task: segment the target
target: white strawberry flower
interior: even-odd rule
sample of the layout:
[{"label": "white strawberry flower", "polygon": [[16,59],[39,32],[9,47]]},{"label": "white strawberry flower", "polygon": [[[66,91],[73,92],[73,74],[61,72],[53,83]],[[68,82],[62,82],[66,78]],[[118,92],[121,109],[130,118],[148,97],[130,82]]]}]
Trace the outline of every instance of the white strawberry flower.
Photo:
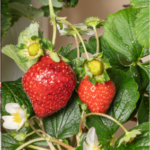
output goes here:
[{"label": "white strawberry flower", "polygon": [[83,144],[83,150],[101,150],[100,146],[101,148],[101,145],[99,145],[98,138],[94,127],[93,127],[91,128],[90,128],[87,134],[86,140]]},{"label": "white strawberry flower", "polygon": [[[90,29],[87,29],[87,26],[85,24],[81,23],[77,24],[74,24],[74,26],[81,35],[83,34],[88,35],[92,35],[96,33],[92,30]],[[69,26],[65,24],[63,24],[62,30],[58,24],[57,23],[57,27],[58,29],[60,34],[63,35],[73,36],[76,35],[76,32]]]},{"label": "white strawberry flower", "polygon": [[7,103],[5,107],[5,110],[12,115],[8,116],[9,115],[5,116],[2,116],[3,121],[4,119],[3,127],[7,129],[18,130],[21,128],[26,121],[27,119],[26,110],[22,109],[18,103]]}]

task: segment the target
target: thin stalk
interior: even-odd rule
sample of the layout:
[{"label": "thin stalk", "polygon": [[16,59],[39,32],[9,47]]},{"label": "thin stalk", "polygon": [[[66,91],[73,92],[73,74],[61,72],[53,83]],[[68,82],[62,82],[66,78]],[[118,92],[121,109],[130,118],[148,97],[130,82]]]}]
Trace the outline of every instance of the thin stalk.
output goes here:
[{"label": "thin stalk", "polygon": [[[40,119],[40,128],[41,128],[43,132],[46,137],[50,137],[45,131],[43,124],[42,119]],[[49,146],[51,150],[56,150],[56,149],[51,142],[47,141],[47,143]]]},{"label": "thin stalk", "polygon": [[[83,46],[87,59],[89,59],[89,58],[85,45],[83,40],[81,36],[75,27],[69,22],[65,20],[61,20],[64,22],[60,22],[67,25],[69,25],[73,28],[71,29],[75,29],[74,30],[78,36]],[[62,21],[58,19],[60,18],[56,18],[60,21]]]},{"label": "thin stalk", "polygon": [[77,36],[75,34],[74,37],[76,42],[77,50],[77,58],[81,57],[80,56],[79,43],[78,44]]},{"label": "thin stalk", "polygon": [[61,150],[62,150],[60,145],[58,143],[57,145],[58,149]]},{"label": "thin stalk", "polygon": [[35,150],[49,150],[41,147],[39,147],[32,145],[28,145],[27,147],[31,148]]},{"label": "thin stalk", "polygon": [[75,148],[64,143],[56,139],[52,138],[50,138],[50,141],[58,144],[68,149],[69,150],[74,150]]},{"label": "thin stalk", "polygon": [[50,16],[52,22],[53,28],[53,36],[52,41],[53,47],[54,47],[56,39],[56,24],[55,15],[53,7],[52,0],[49,0],[49,4]]},{"label": "thin stalk", "polygon": [[95,30],[95,35],[97,43],[97,49],[96,53],[99,53],[99,47],[100,45],[98,36],[97,31],[95,26],[93,26],[94,32]]},{"label": "thin stalk", "polygon": [[28,119],[28,122],[30,126],[36,134],[43,138],[44,138],[42,134],[39,133],[32,125]]},{"label": "thin stalk", "polygon": [[[30,132],[28,135],[27,133],[27,137],[35,133],[35,131]],[[41,130],[37,130],[38,132],[42,132],[43,133]]]},{"label": "thin stalk", "polygon": [[85,118],[91,115],[95,115],[104,117],[109,119],[113,121],[119,125],[124,131],[126,134],[128,132],[124,126],[119,122],[115,119],[110,116],[106,115],[107,114],[97,113],[90,113],[86,115],[81,119],[79,129],[79,133],[81,133],[82,129],[82,124]]},{"label": "thin stalk", "polygon": [[38,139],[34,139],[27,142],[17,148],[16,150],[20,150],[26,146],[32,143],[45,140],[46,139],[40,138],[36,138]]}]

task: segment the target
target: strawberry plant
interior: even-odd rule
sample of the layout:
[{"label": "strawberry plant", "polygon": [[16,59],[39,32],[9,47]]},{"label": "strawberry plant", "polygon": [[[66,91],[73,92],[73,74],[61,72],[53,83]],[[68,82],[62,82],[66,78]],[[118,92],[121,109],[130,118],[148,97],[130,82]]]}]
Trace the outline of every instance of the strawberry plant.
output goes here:
[{"label": "strawberry plant", "polygon": [[[149,128],[150,124],[149,119],[149,71],[150,67],[149,62],[142,59],[149,55],[149,6],[149,0],[131,0],[129,7],[121,10],[113,14],[109,14],[107,18],[103,20],[98,17],[91,16],[83,21],[83,23],[75,24],[70,23],[66,17],[60,17],[56,14],[64,7],[68,8],[77,6],[78,0],[68,0],[64,1],[54,0],[38,0],[43,6],[39,9],[30,6],[31,0],[22,1],[14,0],[2,0],[2,25],[1,32],[2,39],[11,25],[23,16],[31,20],[31,24],[20,33],[17,45],[5,45],[2,49],[2,53],[13,59],[20,69],[24,71],[24,75],[16,81],[2,82],[1,93],[1,104],[2,150],[19,150],[23,149],[46,150],[61,150],[65,149],[72,150],[124,150],[128,149],[139,150],[148,150],[150,147],[149,134],[150,136]],[[39,22],[34,22],[34,18],[43,16],[50,17],[50,21],[53,28],[52,41],[43,37],[42,32],[39,28]],[[57,29],[63,37],[65,35],[74,37],[76,44],[76,48],[71,49],[71,43],[64,47],[60,47],[60,50],[55,49],[56,43],[56,35]],[[137,125],[128,131],[123,124],[136,118]],[[117,139],[114,135],[120,126],[125,133]],[[104,28],[104,32],[102,36],[98,37],[97,28]],[[82,35],[94,35],[87,41],[82,39]],[[84,53],[86,57],[80,57]]]}]

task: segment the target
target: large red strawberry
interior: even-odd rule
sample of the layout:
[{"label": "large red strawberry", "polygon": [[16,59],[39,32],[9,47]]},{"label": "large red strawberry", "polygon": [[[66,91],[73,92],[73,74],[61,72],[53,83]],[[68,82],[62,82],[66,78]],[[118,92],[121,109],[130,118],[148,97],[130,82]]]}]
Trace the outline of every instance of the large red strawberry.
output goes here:
[{"label": "large red strawberry", "polygon": [[50,57],[51,56],[47,55],[40,58],[39,61],[32,66],[30,68],[24,75],[22,79],[22,83],[25,91],[31,100],[33,107],[35,112],[38,117],[45,117],[52,114],[57,111],[61,108],[65,106],[69,99],[74,89],[76,82],[75,75],[73,71],[70,66],[63,61],[62,60],[58,63],[54,62]]},{"label": "large red strawberry", "polygon": [[111,102],[112,102],[113,98],[115,94],[115,87],[114,83],[110,80],[105,82],[104,84],[102,83],[98,83],[98,82],[94,85],[88,80],[88,76],[86,76],[81,82],[78,89],[78,94],[82,102],[87,104],[88,108],[93,112],[105,113],[109,107]]}]

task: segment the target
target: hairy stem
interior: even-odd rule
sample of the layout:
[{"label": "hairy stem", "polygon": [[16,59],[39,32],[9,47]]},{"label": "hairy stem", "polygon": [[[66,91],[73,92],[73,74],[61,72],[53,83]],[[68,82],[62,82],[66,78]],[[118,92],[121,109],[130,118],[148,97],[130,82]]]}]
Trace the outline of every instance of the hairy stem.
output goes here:
[{"label": "hairy stem", "polygon": [[98,36],[97,31],[95,26],[93,26],[94,32],[95,30],[95,35],[97,43],[97,48],[96,53],[99,53],[99,47],[100,45]]},{"label": "hairy stem", "polygon": [[56,24],[55,15],[53,7],[52,0],[49,0],[49,4],[50,16],[53,27],[53,37],[52,39],[53,49],[55,44],[56,38]]},{"label": "hairy stem", "polygon": [[60,145],[58,143],[57,145],[58,149],[61,150],[62,150]]},{"label": "hairy stem", "polygon": [[28,145],[27,147],[31,148],[35,150],[49,150],[41,147],[39,147],[32,145]]},{"label": "hairy stem", "polygon": [[[90,113],[88,114],[87,114],[82,118],[80,122],[79,131],[78,135],[79,135],[81,134],[82,130],[82,124],[85,118],[89,116],[94,115],[101,116],[109,119],[113,121],[119,125],[124,131],[126,134],[128,132],[124,126],[122,124],[112,117],[108,115],[100,113]],[[80,141],[80,136],[79,136],[79,140],[77,141]]]},{"label": "hairy stem", "polygon": [[[70,150],[74,150],[74,148],[56,139],[49,137],[45,137],[38,132],[32,125],[28,119],[28,122],[32,129],[41,137],[47,141],[56,143]],[[54,149],[54,147],[50,147],[53,149]],[[46,134],[46,133],[45,132],[45,134]]]},{"label": "hairy stem", "polygon": [[83,40],[81,36],[75,27],[69,22],[64,19],[61,19],[60,17],[60,21],[58,16],[57,18],[61,23],[71,26],[74,31],[75,31],[79,38],[83,46],[87,59],[89,59],[89,58],[85,45]]},{"label": "hairy stem", "polygon": [[58,144],[68,149],[69,150],[74,150],[75,148],[64,143],[56,139],[52,138],[50,138],[50,141]]},{"label": "hairy stem", "polygon": [[80,56],[79,43],[78,44],[77,36],[75,34],[74,37],[76,42],[77,50],[77,58],[81,57]]},{"label": "hairy stem", "polygon": [[[50,137],[45,131],[44,126],[41,118],[40,120],[40,128],[41,128],[43,132],[46,137]],[[47,143],[51,149],[52,150],[56,150],[56,149],[51,142],[47,141]]]},{"label": "hairy stem", "polygon": [[33,126],[29,120],[28,121],[28,122],[33,131],[38,135],[43,138],[44,138],[43,135],[38,132]]},{"label": "hairy stem", "polygon": [[36,138],[38,139],[34,139],[27,142],[18,147],[16,150],[20,150],[26,146],[32,143],[45,140],[46,139],[40,138]]}]

